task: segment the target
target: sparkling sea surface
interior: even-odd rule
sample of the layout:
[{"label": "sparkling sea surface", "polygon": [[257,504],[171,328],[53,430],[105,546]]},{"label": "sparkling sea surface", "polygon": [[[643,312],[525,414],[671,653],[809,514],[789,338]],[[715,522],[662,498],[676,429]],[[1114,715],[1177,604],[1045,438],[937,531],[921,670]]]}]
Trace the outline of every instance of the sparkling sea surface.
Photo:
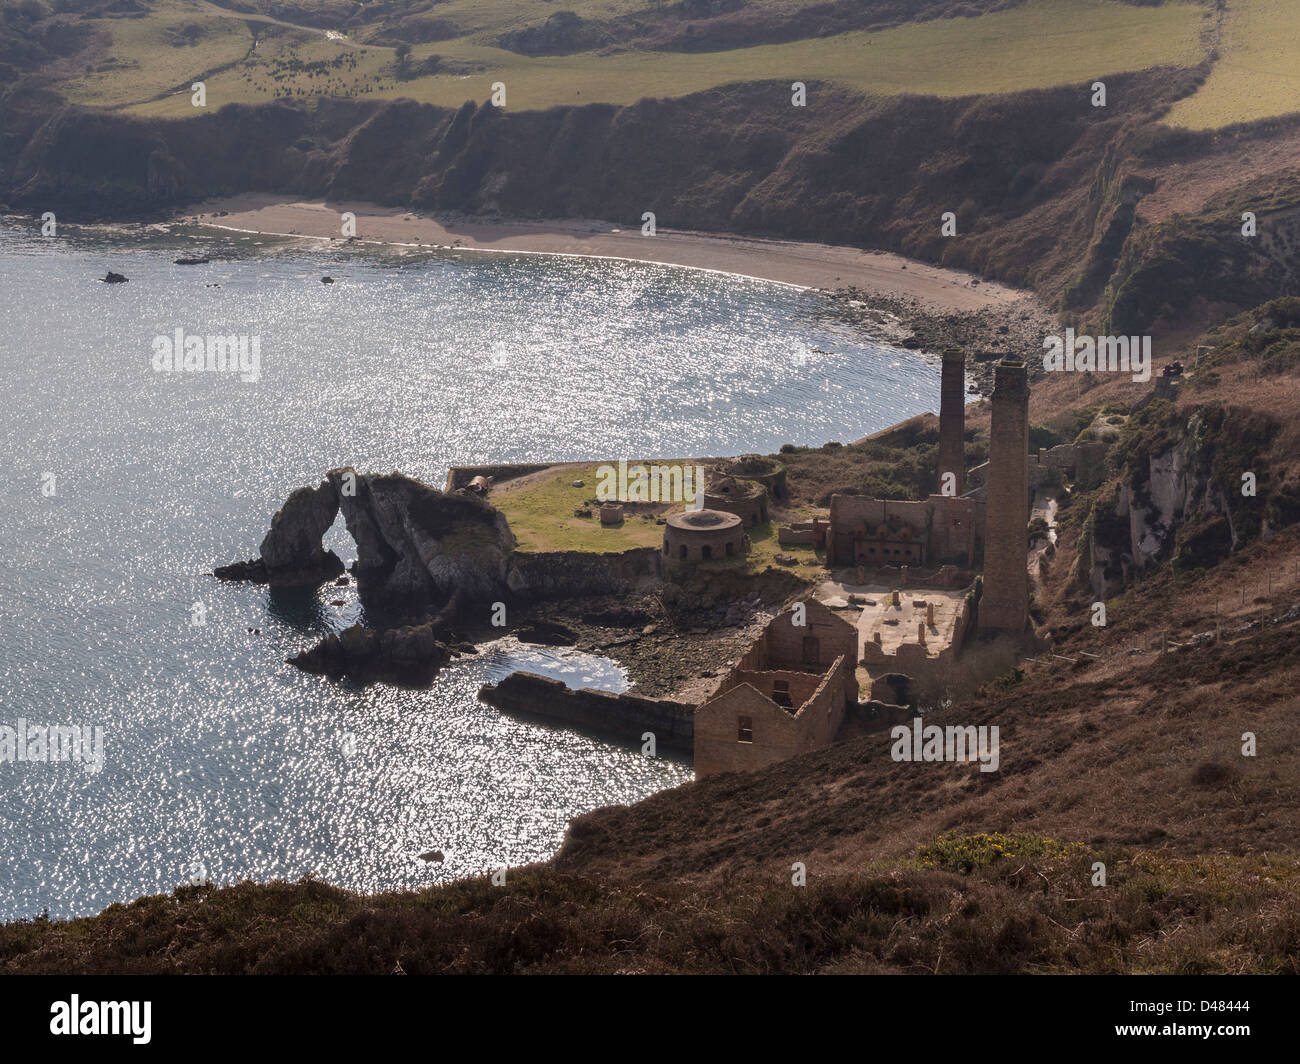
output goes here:
[{"label": "sparkling sea surface", "polygon": [[[856,438],[938,404],[938,361],[882,345],[837,321],[824,296],[770,283],[649,264],[460,252],[401,257],[365,249],[315,249],[273,239],[63,230],[52,240],[13,220],[0,223],[0,360],[6,383],[0,441],[0,723],[103,727],[104,766],[0,761],[0,918],[82,915],[189,881],[316,877],[363,892],[419,886],[550,857],[572,816],[603,805],[630,803],[693,778],[688,761],[644,758],[636,747],[504,716],[476,701],[477,688],[522,667],[584,685],[624,690],[629,679],[612,661],[505,640],[445,669],[428,690],[342,684],[297,672],[284,659],[362,617],[352,586],[283,601],[260,586],[218,584],[213,566],[252,557],[285,495],[335,466],[410,473],[440,487],[452,463],[723,455]],[[152,342],[177,331],[259,337],[261,380],[246,384],[237,374],[155,372]],[[339,520],[326,541],[349,563],[356,553]],[[210,265],[174,266],[174,257],[213,254]],[[98,283],[108,269],[127,275],[129,284]],[[432,848],[447,855],[442,865],[417,859]]]}]

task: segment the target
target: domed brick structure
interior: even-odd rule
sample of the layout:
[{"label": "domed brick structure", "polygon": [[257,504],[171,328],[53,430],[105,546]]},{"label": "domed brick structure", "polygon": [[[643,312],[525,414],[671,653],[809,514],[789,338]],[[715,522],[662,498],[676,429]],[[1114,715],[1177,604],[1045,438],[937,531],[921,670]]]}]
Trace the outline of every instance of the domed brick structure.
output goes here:
[{"label": "domed brick structure", "polygon": [[740,517],[734,514],[708,509],[671,514],[666,521],[662,553],[665,573],[681,572],[691,568],[698,563],[746,555],[750,548],[750,541]]}]

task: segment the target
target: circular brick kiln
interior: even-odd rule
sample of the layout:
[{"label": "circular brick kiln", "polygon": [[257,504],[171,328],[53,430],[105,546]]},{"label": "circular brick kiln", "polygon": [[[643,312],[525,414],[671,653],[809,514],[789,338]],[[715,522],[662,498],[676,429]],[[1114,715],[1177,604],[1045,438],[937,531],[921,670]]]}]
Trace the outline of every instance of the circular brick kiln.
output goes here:
[{"label": "circular brick kiln", "polygon": [[708,509],[672,514],[666,520],[663,545],[664,572],[679,571],[702,562],[741,556],[749,552],[750,543],[741,518],[734,514]]}]

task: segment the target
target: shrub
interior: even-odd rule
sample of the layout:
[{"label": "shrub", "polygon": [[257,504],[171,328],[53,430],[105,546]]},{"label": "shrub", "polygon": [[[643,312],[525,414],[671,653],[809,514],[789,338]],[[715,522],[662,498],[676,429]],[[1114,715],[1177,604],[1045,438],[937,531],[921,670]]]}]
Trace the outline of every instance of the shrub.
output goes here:
[{"label": "shrub", "polygon": [[950,832],[940,836],[932,843],[922,848],[919,855],[922,868],[936,868],[966,874],[1005,858],[1066,858],[1079,848],[1079,844],[1065,843],[1059,840],[1032,834],[1004,834],[1000,832],[965,835]]}]

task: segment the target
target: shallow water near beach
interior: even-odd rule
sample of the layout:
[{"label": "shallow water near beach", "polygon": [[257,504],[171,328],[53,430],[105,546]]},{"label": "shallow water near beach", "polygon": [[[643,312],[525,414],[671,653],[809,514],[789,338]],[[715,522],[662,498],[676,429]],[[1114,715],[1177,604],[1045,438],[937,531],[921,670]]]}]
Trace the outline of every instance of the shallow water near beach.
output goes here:
[{"label": "shallow water near beach", "polygon": [[[25,226],[0,223],[0,355],[8,390],[0,436],[0,724],[103,726],[104,766],[0,761],[0,918],[80,915],[189,881],[316,877],[360,891],[415,887],[551,856],[572,816],[608,803],[629,803],[692,778],[688,762],[646,758],[634,747],[502,715],[476,701],[477,688],[519,667],[618,691],[629,681],[612,661],[505,641],[448,667],[428,690],[354,686],[300,674],[283,660],[362,616],[352,586],[292,597],[214,581],[212,566],[253,556],[284,496],[336,465],[408,473],[440,486],[451,463],[720,455],[855,438],[938,404],[938,362],[873,342],[839,323],[823,296],[761,281],[645,264],[545,257],[447,253],[403,259],[371,250],[339,253],[252,239],[191,246],[175,239],[72,232],[48,241]],[[231,373],[154,371],[153,340],[176,332],[257,337],[261,379],[250,384]],[[340,523],[327,539],[347,562],[356,554]],[[199,266],[174,266],[174,257],[207,253],[234,257]],[[129,284],[97,283],[109,268],[129,277]],[[447,860],[427,865],[417,855],[437,848]]]}]

